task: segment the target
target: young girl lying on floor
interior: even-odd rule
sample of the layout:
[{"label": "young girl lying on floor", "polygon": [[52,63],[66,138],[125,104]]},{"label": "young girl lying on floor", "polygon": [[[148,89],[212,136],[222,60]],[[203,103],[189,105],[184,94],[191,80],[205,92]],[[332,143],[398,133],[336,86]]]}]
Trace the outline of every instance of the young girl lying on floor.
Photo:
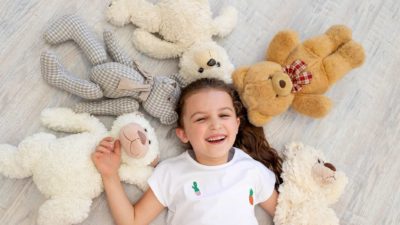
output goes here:
[{"label": "young girl lying on floor", "polygon": [[269,147],[262,128],[254,127],[248,122],[245,111],[237,94],[232,87],[219,80],[203,78],[192,83],[183,90],[176,110],[179,116],[178,126],[175,133],[181,141],[190,145],[190,148],[179,156],[165,160],[156,167],[154,173],[148,180],[149,188],[138,202],[133,207],[128,199],[118,176],[118,169],[120,165],[120,143],[110,137],[103,139],[92,156],[94,162],[103,179],[104,186],[113,217],[118,225],[129,224],[149,224],[164,208],[168,208],[167,224],[176,225],[214,225],[229,224],[252,225],[258,224],[254,211],[254,206],[258,204],[273,217],[277,201],[278,195],[276,190],[280,182],[281,165],[282,161],[275,150]]}]

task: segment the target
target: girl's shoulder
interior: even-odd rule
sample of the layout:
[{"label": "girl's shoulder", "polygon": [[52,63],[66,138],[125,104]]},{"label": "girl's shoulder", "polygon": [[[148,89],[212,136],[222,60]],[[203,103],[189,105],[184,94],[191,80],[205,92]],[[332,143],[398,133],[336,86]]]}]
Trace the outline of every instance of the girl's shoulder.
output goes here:
[{"label": "girl's shoulder", "polygon": [[235,147],[235,151],[236,161],[245,164],[250,167],[254,169],[257,169],[259,172],[268,174],[269,175],[274,176],[274,175],[273,171],[272,171],[260,162],[254,159],[249,155],[247,153],[240,149]]},{"label": "girl's shoulder", "polygon": [[234,159],[235,157],[236,161],[240,161],[245,162],[250,164],[259,165],[263,165],[260,162],[252,158],[251,156],[241,149],[235,147],[235,153]]},{"label": "girl's shoulder", "polygon": [[185,151],[180,154],[176,156],[162,160],[157,166],[156,168],[163,167],[168,167],[174,165],[178,164],[176,163],[181,163],[186,157],[187,151]]},{"label": "girl's shoulder", "polygon": [[181,165],[185,162],[187,157],[186,155],[188,154],[187,151],[185,151],[180,154],[176,156],[162,160],[156,167],[155,170],[168,170],[179,167],[179,165]]},{"label": "girl's shoulder", "polygon": [[235,157],[239,159],[243,159],[254,160],[253,158],[244,151],[242,149],[235,147],[234,148],[235,152],[234,150]]}]

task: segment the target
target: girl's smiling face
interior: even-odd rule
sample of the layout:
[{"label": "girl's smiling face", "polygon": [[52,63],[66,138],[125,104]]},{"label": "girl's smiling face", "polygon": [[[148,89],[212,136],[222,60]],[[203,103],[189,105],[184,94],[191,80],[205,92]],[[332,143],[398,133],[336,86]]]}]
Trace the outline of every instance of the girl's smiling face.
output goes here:
[{"label": "girl's smiling face", "polygon": [[240,120],[236,115],[231,96],[224,91],[210,88],[201,90],[187,97],[184,103],[182,120],[183,124],[183,128],[177,128],[176,133],[180,140],[185,143],[190,143],[195,153],[197,162],[206,165],[219,165],[227,162],[229,151],[232,147],[235,141],[239,126]]}]

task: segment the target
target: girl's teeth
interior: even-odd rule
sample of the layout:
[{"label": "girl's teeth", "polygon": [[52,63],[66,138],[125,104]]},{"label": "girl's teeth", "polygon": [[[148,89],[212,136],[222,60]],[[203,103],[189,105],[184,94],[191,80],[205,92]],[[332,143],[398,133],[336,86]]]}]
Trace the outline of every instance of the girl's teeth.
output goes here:
[{"label": "girl's teeth", "polygon": [[222,137],[217,137],[208,139],[208,141],[216,141],[221,140],[225,138],[224,136],[220,136]]}]

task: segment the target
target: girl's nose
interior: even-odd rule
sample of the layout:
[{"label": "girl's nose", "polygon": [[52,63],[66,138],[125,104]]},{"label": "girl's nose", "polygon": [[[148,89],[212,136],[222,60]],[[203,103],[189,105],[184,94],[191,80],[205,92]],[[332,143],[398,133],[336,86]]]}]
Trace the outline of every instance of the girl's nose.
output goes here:
[{"label": "girl's nose", "polygon": [[214,129],[219,129],[221,126],[220,120],[217,118],[215,118],[211,120],[211,128]]}]

